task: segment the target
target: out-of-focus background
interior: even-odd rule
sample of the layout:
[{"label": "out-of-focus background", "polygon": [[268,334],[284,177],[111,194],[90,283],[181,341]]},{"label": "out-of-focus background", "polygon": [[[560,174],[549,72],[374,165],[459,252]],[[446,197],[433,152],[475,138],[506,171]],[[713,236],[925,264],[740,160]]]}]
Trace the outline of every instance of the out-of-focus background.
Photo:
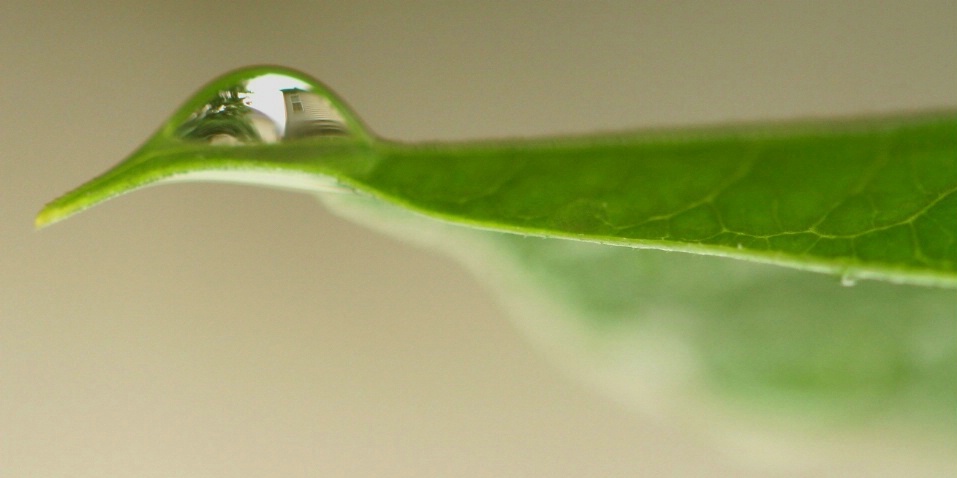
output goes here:
[{"label": "out-of-focus background", "polygon": [[33,216],[44,202],[106,169],[139,145],[201,84],[234,67],[262,63],[283,64],[317,76],[342,95],[376,132],[398,140],[436,140],[573,133],[695,123],[864,113],[957,106],[957,3],[950,1],[882,2],[322,2],[292,1],[32,2],[6,1],[0,20],[0,154],[0,477],[225,476],[776,476],[952,476],[957,465],[938,450],[915,454],[889,454],[881,436],[854,444],[835,456],[770,470],[743,461],[694,428],[633,413],[563,373],[530,345],[487,291],[455,263],[329,215],[311,196],[229,185],[172,185],[154,188],[116,200],[41,232],[33,231]]}]

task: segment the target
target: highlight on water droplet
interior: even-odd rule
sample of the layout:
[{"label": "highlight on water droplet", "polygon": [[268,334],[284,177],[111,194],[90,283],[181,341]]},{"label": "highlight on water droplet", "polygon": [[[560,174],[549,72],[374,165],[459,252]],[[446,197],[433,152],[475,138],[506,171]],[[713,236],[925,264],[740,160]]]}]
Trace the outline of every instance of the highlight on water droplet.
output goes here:
[{"label": "highlight on water droplet", "polygon": [[331,99],[306,81],[283,73],[266,72],[245,78],[235,79],[221,85],[175,129],[174,136],[184,140],[201,142],[213,145],[235,145],[285,142],[306,138],[353,135],[355,131],[343,112]]}]

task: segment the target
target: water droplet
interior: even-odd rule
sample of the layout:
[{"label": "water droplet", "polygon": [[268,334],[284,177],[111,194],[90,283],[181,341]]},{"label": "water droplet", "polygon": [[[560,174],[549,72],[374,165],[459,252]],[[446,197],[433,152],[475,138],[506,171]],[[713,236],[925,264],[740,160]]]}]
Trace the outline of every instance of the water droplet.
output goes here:
[{"label": "water droplet", "polygon": [[858,278],[851,272],[847,271],[842,274],[841,279],[841,285],[847,287],[851,287],[857,285]]},{"label": "water droplet", "polygon": [[215,145],[238,145],[275,143],[301,140],[306,138],[355,137],[364,136],[361,126],[342,101],[319,83],[303,75],[280,69],[253,68],[226,75],[210,85],[188,104],[171,134],[178,139]]}]

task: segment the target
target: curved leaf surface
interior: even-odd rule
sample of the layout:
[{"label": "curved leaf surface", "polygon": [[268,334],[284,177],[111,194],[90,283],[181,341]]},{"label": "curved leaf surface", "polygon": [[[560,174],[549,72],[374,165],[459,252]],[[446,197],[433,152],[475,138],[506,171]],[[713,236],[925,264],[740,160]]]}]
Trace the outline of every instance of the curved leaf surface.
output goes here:
[{"label": "curved leaf surface", "polygon": [[[443,219],[482,228],[532,235],[732,257],[838,274],[855,279],[873,279],[957,288],[957,111],[783,124],[701,128],[568,138],[438,144],[402,144],[375,137],[332,91],[304,74],[273,66],[239,70],[213,81],[189,101],[142,148],[112,170],[47,205],[37,218],[38,227],[47,225],[104,200],[164,180],[223,180],[308,190],[351,189]],[[285,86],[262,86],[267,78],[279,77]],[[267,112],[284,99],[284,112]],[[268,89],[276,105],[266,105]]]}]

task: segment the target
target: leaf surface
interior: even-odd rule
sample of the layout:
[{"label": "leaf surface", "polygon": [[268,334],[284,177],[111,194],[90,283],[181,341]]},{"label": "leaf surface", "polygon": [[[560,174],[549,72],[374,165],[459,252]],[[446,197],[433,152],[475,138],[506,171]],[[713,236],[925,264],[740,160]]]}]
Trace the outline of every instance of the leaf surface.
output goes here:
[{"label": "leaf surface", "polygon": [[[434,144],[404,144],[376,138],[329,88],[298,72],[274,68],[253,68],[230,73],[208,85],[175,114],[145,146],[109,172],[49,204],[36,219],[40,227],[110,198],[156,182],[175,180],[221,180],[313,190],[347,188],[445,220],[483,228],[532,235],[724,256],[862,278],[957,288],[957,111],[797,123],[686,129],[565,138]],[[265,115],[242,104],[257,79],[267,75],[279,75],[303,85],[278,91],[313,99],[317,107],[310,134],[267,141],[266,130],[255,132]],[[294,129],[295,106],[287,101],[286,134]]]}]

